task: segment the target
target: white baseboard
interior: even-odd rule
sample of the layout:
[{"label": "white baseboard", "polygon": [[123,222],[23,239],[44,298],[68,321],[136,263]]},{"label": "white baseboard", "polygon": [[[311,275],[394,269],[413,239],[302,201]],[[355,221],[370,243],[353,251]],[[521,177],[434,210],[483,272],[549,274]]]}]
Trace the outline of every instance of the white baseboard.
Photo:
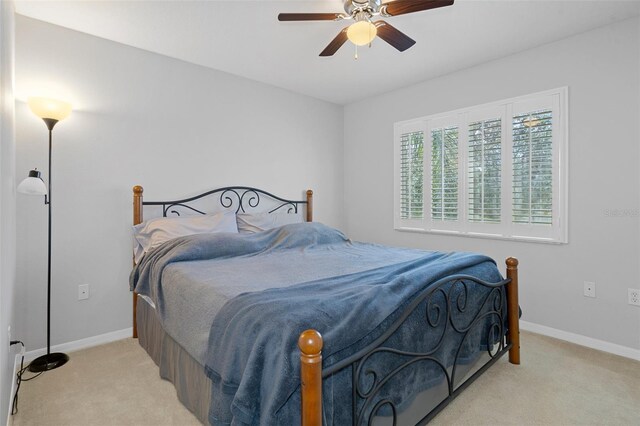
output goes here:
[{"label": "white baseboard", "polygon": [[[61,344],[55,345],[51,347],[51,352],[71,352],[124,339],[132,336],[132,327],[111,332],[78,340]],[[30,351],[25,353],[25,364],[40,356],[46,354],[46,348],[42,348]]]},{"label": "white baseboard", "polygon": [[624,357],[640,361],[640,350],[600,340],[582,335],[569,332],[525,321],[520,321],[520,329],[532,332],[562,340],[590,348],[610,353]]}]

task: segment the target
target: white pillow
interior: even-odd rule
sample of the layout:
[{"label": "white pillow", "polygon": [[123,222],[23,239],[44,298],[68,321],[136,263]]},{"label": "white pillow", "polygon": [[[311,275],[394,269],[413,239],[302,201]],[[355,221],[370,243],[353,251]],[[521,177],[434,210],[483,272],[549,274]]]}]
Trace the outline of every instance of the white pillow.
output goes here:
[{"label": "white pillow", "polygon": [[210,215],[198,215],[182,217],[168,218],[162,217],[149,220],[137,225],[133,226],[134,236],[134,251],[136,264],[139,261],[143,254],[167,241],[178,237],[202,233],[218,233],[223,232],[238,233],[237,224],[234,211],[222,212]]},{"label": "white pillow", "polygon": [[297,214],[292,214],[285,212],[276,212],[270,213],[269,212],[252,214],[246,213],[240,213],[236,214],[238,231],[241,233],[255,233],[282,226],[295,223],[302,223],[302,217]]}]

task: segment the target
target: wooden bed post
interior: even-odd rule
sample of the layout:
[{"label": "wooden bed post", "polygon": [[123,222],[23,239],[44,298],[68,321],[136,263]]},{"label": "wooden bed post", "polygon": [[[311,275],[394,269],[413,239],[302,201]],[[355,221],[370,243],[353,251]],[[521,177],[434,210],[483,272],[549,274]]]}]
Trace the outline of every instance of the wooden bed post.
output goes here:
[{"label": "wooden bed post", "polygon": [[308,189],[306,193],[307,197],[306,222],[312,222],[313,220],[313,191]]},{"label": "wooden bed post", "polygon": [[[143,187],[138,185],[133,187],[133,225],[137,225],[143,221]],[[133,295],[133,338],[138,338],[137,329],[137,322],[136,318],[137,310],[137,294],[134,290]],[[135,260],[134,263],[135,266]]]},{"label": "wooden bed post", "polygon": [[300,360],[301,362],[301,401],[302,405],[301,422],[302,426],[322,426],[322,354],[323,340],[321,334],[317,331],[313,329],[308,329],[301,333],[298,341],[298,345],[301,352]]},{"label": "wooden bed post", "polygon": [[518,266],[519,262],[516,258],[510,257],[506,260],[507,270],[507,278],[511,279],[510,283],[506,285],[508,320],[508,330],[507,341],[513,345],[509,352],[509,361],[513,364],[520,364],[520,346],[519,323],[518,283]]}]

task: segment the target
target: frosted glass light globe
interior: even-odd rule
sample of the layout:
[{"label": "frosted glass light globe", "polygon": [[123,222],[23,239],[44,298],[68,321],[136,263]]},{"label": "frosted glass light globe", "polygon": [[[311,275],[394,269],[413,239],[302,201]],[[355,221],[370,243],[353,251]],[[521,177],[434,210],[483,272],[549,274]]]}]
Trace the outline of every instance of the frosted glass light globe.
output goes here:
[{"label": "frosted glass light globe", "polygon": [[350,41],[357,46],[361,46],[369,44],[376,36],[377,32],[377,28],[369,21],[364,20],[355,23],[350,26],[347,30],[347,36]]},{"label": "frosted glass light globe", "polygon": [[18,185],[17,190],[20,193],[30,195],[47,195],[47,189],[45,185],[40,176],[40,172],[36,170],[31,170],[28,177],[25,179]]}]

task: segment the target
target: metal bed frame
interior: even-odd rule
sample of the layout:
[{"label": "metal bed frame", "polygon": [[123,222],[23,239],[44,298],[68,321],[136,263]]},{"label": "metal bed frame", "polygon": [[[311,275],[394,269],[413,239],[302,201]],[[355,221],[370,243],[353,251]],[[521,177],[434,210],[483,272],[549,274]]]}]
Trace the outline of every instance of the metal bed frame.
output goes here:
[{"label": "metal bed frame", "polygon": [[[397,424],[398,408],[392,400],[381,396],[382,389],[401,373],[419,363],[432,363],[443,373],[447,388],[447,396],[417,423],[426,424],[508,351],[511,364],[520,364],[518,285],[518,260],[511,257],[506,260],[506,279],[496,283],[490,283],[469,275],[456,275],[445,277],[429,285],[407,305],[390,327],[380,336],[361,350],[334,365],[322,369],[322,337],[318,331],[312,329],[303,331],[297,340],[300,351],[301,373],[302,426],[322,426],[322,380],[350,367],[352,380],[351,399],[353,425],[372,424],[374,418],[385,407],[391,418],[393,425]],[[207,213],[188,204],[208,196],[217,196],[219,206],[224,209],[235,209],[236,214],[257,209],[263,199],[269,199],[272,205],[267,211],[271,213],[282,210],[299,214],[301,207],[306,207],[306,219],[309,223],[313,218],[313,190],[306,191],[306,200],[289,200],[253,187],[233,186],[214,189],[185,199],[164,201],[143,201],[143,187],[133,186],[133,225],[143,222],[143,206],[160,206],[163,218],[169,215],[180,216],[181,211],[199,214]],[[412,352],[388,344],[390,338],[404,323],[406,319],[420,309],[424,309],[425,334],[442,329],[436,343],[426,351]],[[478,327],[485,327],[489,360],[463,381],[457,380],[462,349],[469,333]],[[479,308],[463,325],[458,318],[472,308],[466,303],[470,286],[477,286],[487,289]],[[397,362],[389,372],[377,372],[370,359],[382,353],[396,358]],[[455,335],[460,341],[452,364],[448,365],[441,350],[444,342]],[[133,338],[137,337],[136,311],[137,293],[133,293]],[[438,296],[443,303],[434,303]]]}]

